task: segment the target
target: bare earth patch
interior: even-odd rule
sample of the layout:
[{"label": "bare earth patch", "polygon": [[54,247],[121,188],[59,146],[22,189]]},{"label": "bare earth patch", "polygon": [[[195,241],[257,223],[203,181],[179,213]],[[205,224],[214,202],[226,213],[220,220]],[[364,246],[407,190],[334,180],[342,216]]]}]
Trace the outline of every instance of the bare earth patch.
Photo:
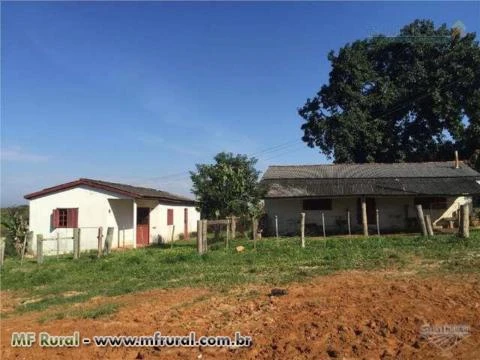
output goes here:
[{"label": "bare earth patch", "polygon": [[[268,297],[272,287],[249,285],[226,292],[191,288],[150,291],[109,298],[98,298],[83,305],[90,307],[103,303],[113,302],[121,304],[118,313],[99,319],[73,319],[51,320],[42,324],[37,320],[48,312],[56,312],[58,308],[39,313],[12,315],[2,321],[1,338],[2,358],[9,359],[136,359],[176,358],[181,359],[226,359],[230,358],[255,359],[480,359],[480,275],[421,276],[407,273],[381,272],[345,272],[339,274],[315,278],[308,282],[290,284],[284,287],[289,293],[278,297]],[[55,335],[68,335],[80,330],[81,336],[106,335],[150,335],[159,330],[165,335],[185,335],[194,330],[198,335],[232,335],[237,331],[253,337],[254,345],[248,349],[204,348],[98,348],[91,345],[73,349],[42,349],[36,345],[30,349],[10,348],[10,336],[13,331],[45,331]],[[470,325],[471,335],[447,351],[443,351],[420,338],[420,327],[425,324],[435,325],[454,324]],[[2,292],[2,303],[5,298]]]}]

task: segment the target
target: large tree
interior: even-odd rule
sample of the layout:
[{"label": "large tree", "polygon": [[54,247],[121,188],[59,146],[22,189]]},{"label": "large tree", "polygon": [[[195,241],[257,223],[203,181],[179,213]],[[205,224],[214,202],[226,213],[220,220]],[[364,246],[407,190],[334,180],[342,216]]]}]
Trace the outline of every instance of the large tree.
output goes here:
[{"label": "large tree", "polygon": [[328,84],[322,86],[314,98],[308,100],[298,111],[305,122],[302,126],[304,132],[303,141],[311,147],[317,147],[337,163],[350,162],[390,162],[444,160],[453,158],[453,150],[459,150],[462,157],[467,158],[473,155],[480,146],[480,49],[474,33],[463,34],[458,27],[449,28],[445,25],[435,28],[433,22],[426,20],[417,20],[401,29],[398,37],[376,36],[347,44],[336,53],[330,51],[328,58],[331,63],[331,70]]},{"label": "large tree", "polygon": [[213,164],[196,164],[196,172],[190,172],[193,187],[192,191],[196,195],[202,216],[207,218],[224,217],[234,215],[238,216],[247,215],[255,212],[264,193],[263,189],[259,184],[259,171],[255,170],[256,159],[243,155],[234,155],[230,153],[221,152],[215,156]]}]

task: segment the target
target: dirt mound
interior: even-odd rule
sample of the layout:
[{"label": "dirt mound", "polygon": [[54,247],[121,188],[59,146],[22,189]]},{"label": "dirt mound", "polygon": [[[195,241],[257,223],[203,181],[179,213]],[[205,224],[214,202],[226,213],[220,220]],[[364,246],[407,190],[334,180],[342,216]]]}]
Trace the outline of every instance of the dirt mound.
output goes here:
[{"label": "dirt mound", "polygon": [[[120,312],[107,318],[78,320],[74,319],[52,320],[40,325],[37,319],[46,313],[10,317],[2,321],[2,354],[4,359],[51,359],[67,357],[71,359],[176,359],[223,359],[227,358],[258,359],[480,359],[480,275],[437,277],[395,273],[348,272],[314,279],[310,282],[283,286],[288,291],[282,296],[269,296],[273,287],[247,286],[225,293],[202,289],[157,290],[114,298],[95,299],[96,303],[111,302],[121,303]],[[150,335],[159,330],[163,335],[185,335],[193,330],[199,335],[232,335],[237,331],[252,337],[254,343],[251,348],[98,348],[91,345],[73,349],[43,348],[20,349],[10,347],[10,336],[12,331],[46,331],[52,334],[67,335],[79,330],[81,336],[106,335]],[[448,350],[442,350],[420,337],[420,328],[426,324],[432,325],[459,324],[469,325],[471,334]]]}]

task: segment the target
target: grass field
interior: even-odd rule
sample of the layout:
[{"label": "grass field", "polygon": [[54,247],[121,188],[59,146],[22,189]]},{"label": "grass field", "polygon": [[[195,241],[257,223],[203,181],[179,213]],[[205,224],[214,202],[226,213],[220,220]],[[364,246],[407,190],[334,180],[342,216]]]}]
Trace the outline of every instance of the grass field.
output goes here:
[{"label": "grass field", "polygon": [[[197,254],[194,242],[181,241],[176,243],[173,248],[154,246],[136,250],[118,251],[98,260],[94,254],[83,253],[79,260],[74,261],[70,256],[47,258],[42,266],[29,259],[21,267],[18,259],[7,259],[1,275],[2,291],[8,290],[27,300],[16,308],[17,312],[41,310],[53,305],[82,302],[95,296],[114,296],[153,288],[192,287],[211,287],[222,290],[239,284],[254,283],[277,285],[343,270],[360,270],[389,269],[421,272],[478,272],[480,268],[480,232],[475,230],[467,241],[452,235],[441,235],[426,239],[415,236],[401,236],[360,238],[306,238],[306,249],[301,249],[299,238],[261,239],[254,250],[252,241],[240,240],[232,242],[229,250],[225,250],[222,243],[212,244],[208,253],[201,256]],[[239,245],[245,246],[245,252],[237,253],[234,248]],[[80,314],[79,317],[96,317],[96,314]],[[101,315],[102,311],[115,311],[111,309],[99,309]]]}]

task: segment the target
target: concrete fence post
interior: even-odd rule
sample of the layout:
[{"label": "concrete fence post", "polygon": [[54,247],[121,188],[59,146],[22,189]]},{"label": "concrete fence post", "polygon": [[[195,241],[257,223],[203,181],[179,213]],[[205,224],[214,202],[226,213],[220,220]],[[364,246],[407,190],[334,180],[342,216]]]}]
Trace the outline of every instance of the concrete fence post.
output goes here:
[{"label": "concrete fence post", "polygon": [[433,236],[434,235],[433,228],[431,220],[431,216],[428,214],[426,215],[425,216],[425,221],[427,229],[427,232],[429,236]]},{"label": "concrete fence post", "polygon": [[275,215],[275,234],[277,239],[279,238],[278,223],[278,217],[279,216]]},{"label": "concrete fence post", "polygon": [[80,228],[74,228],[73,231],[73,257],[74,259],[78,259],[80,256]]},{"label": "concrete fence post", "polygon": [[103,254],[103,240],[102,242],[103,234],[103,227],[99,227],[98,230],[97,241],[98,239],[98,258],[100,258]]},{"label": "concrete fence post", "polygon": [[197,252],[200,254],[204,253],[203,252],[203,242],[202,238],[203,234],[202,227],[203,223],[202,220],[197,220]]},{"label": "concrete fence post", "polygon": [[305,213],[301,213],[301,247],[304,248],[305,248]]},{"label": "concrete fence post", "polygon": [[377,207],[376,212],[376,224],[377,230],[377,234],[379,237],[381,233],[380,230],[380,221],[379,214],[379,210]]},{"label": "concrete fence post", "polygon": [[347,210],[347,221],[348,235],[351,236],[351,217],[350,210]]},{"label": "concrete fence post", "polygon": [[461,207],[461,221],[460,228],[461,230],[460,235],[464,238],[469,238],[469,204],[463,204]]},{"label": "concrete fence post", "polygon": [[428,236],[425,220],[423,213],[422,205],[420,204],[418,204],[417,206],[416,204],[417,218],[419,222],[420,228],[423,236],[426,237]]},{"label": "concrete fence post", "polygon": [[366,198],[367,197],[363,196],[361,198],[361,209],[362,219],[363,235],[367,237],[368,237],[368,226],[367,209]]},{"label": "concrete fence post", "polygon": [[323,211],[321,215],[322,217],[322,223],[323,237],[326,238],[325,220],[325,217]]},{"label": "concrete fence post", "polygon": [[43,256],[43,235],[39,234],[37,236],[37,262],[38,264],[42,264],[44,259]]},{"label": "concrete fence post", "polygon": [[5,245],[6,239],[5,237],[1,237],[0,240],[0,268],[3,267],[4,262],[5,250]]},{"label": "concrete fence post", "polygon": [[105,253],[106,255],[110,254],[112,245],[114,228],[112,227],[108,227],[107,229],[107,233],[105,239],[105,246],[104,244]]}]

